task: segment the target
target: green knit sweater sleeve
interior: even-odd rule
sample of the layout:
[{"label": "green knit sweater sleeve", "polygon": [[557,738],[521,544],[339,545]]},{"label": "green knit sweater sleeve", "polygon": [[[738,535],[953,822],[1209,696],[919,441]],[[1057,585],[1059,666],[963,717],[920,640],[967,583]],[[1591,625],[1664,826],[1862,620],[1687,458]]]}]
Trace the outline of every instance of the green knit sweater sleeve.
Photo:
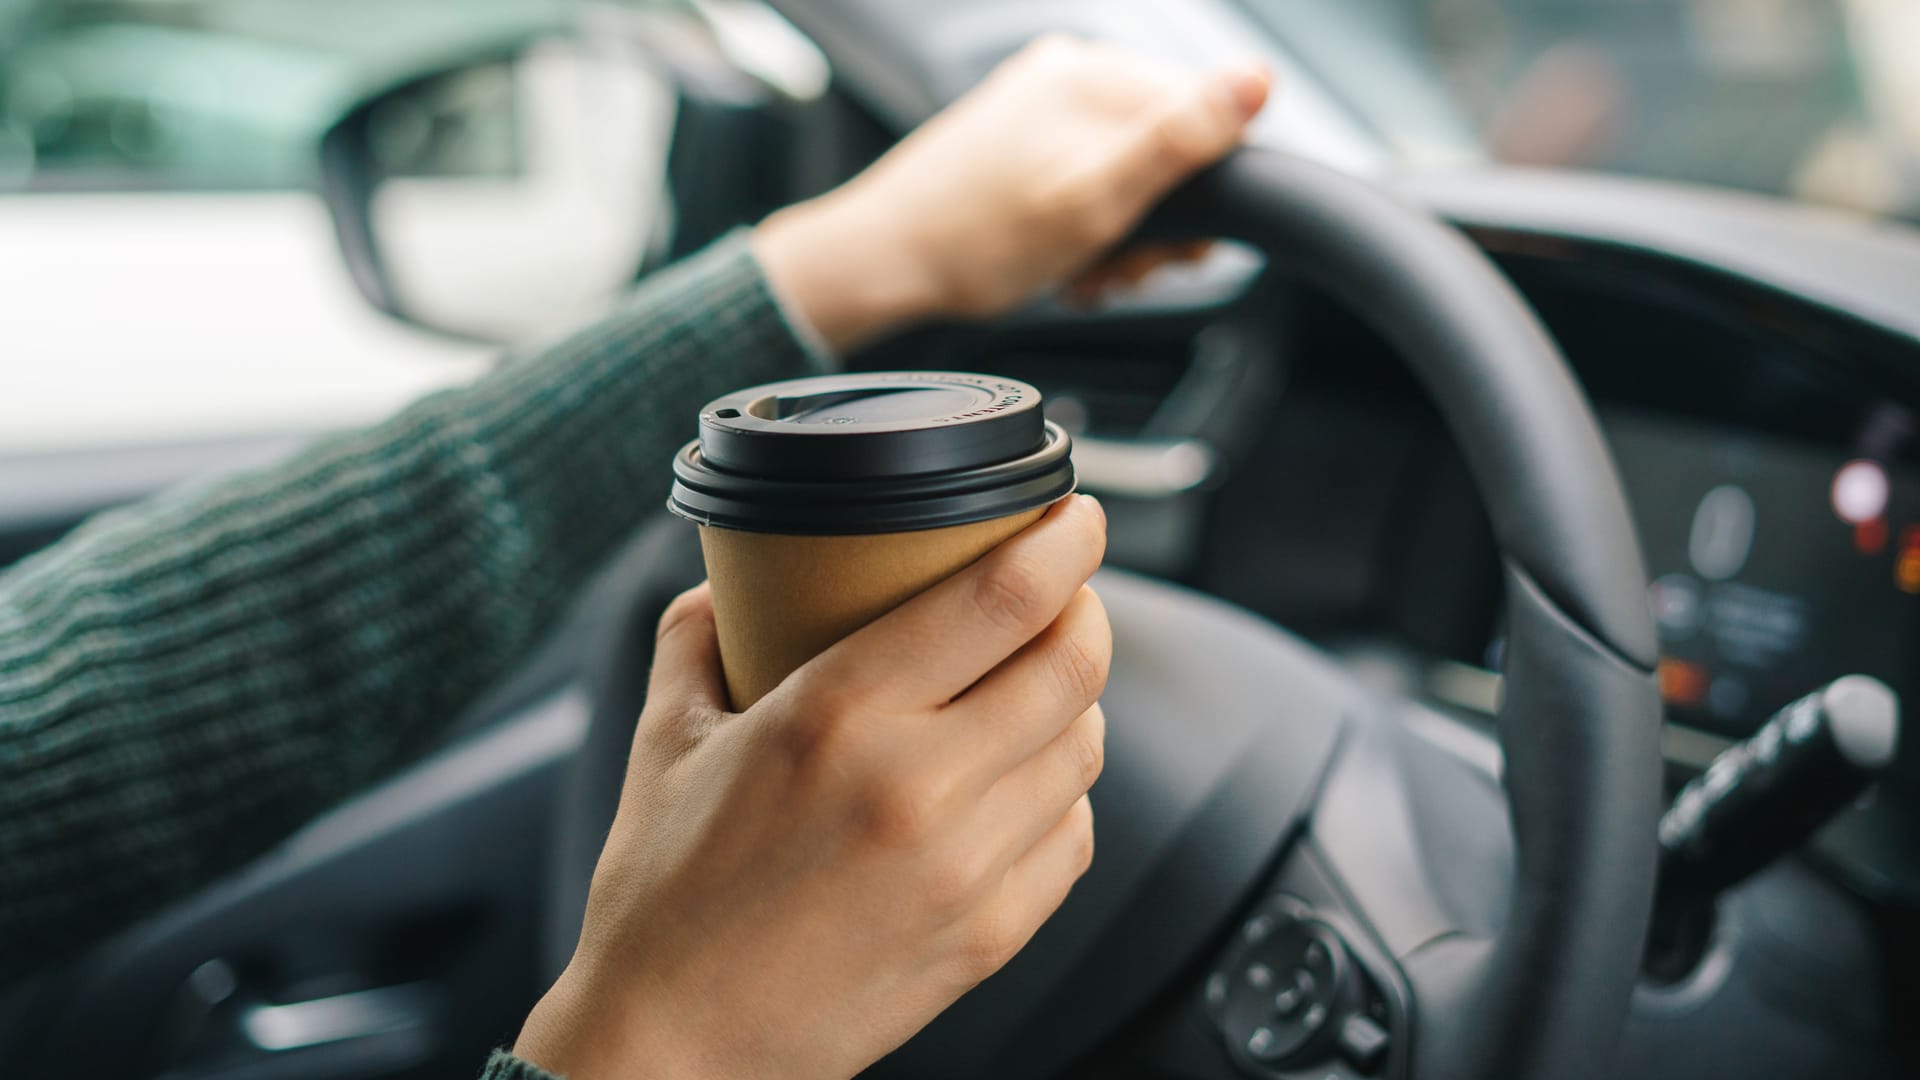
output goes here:
[{"label": "green knit sweater sleeve", "polygon": [[378,426],[324,440],[286,463],[98,516],[62,542],[0,576],[0,980],[79,948],[252,858],[318,812],[408,761],[538,640],[583,581],[666,495],[672,456],[705,401],[747,384],[805,374],[822,366],[784,319],[741,234],[647,281],[617,311],[579,333],[467,386],[430,396]]},{"label": "green knit sweater sleeve", "polygon": [[495,1050],[481,1075],[480,1080],[565,1080],[503,1050]]}]

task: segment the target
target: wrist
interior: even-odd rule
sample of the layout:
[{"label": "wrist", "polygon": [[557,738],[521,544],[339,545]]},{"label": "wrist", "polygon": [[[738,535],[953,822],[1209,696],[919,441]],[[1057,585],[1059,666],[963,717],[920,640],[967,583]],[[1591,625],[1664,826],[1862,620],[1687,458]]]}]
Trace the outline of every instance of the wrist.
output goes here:
[{"label": "wrist", "polygon": [[697,1057],[665,1034],[672,1027],[657,1010],[649,1009],[645,1003],[619,1000],[605,988],[593,985],[570,966],[532,1009],[513,1047],[514,1055],[550,1073],[571,1080],[585,1080],[636,1075],[643,1067],[647,1076],[677,1080],[702,1080],[706,1074],[696,1065]]},{"label": "wrist", "polygon": [[793,316],[805,320],[836,353],[843,354],[912,323],[941,313],[936,279],[924,259],[916,257],[897,226],[863,213],[860,199],[843,190],[779,210],[754,228],[750,243],[774,293],[794,309]]}]

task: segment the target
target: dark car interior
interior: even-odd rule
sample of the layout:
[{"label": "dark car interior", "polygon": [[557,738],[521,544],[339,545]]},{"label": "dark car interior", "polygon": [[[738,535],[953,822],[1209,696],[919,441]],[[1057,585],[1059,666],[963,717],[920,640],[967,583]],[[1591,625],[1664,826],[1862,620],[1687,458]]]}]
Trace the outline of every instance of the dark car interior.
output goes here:
[{"label": "dark car interior", "polygon": [[[1093,793],[1102,839],[1096,867],[1028,950],[871,1074],[928,1077],[1896,1077],[1920,1074],[1912,1012],[1920,969],[1920,755],[1880,704],[1822,690],[1856,674],[1909,694],[1920,642],[1920,232],[1757,194],[1584,171],[1495,165],[1350,175],[1294,147],[1258,145],[1181,192],[1144,227],[1147,235],[1224,237],[1210,260],[1096,312],[1044,303],[992,326],[930,326],[848,358],[850,368],[988,371],[1037,385],[1113,524],[1101,590],[1116,627],[1108,771]],[[188,1080],[469,1076],[504,1043],[569,954],[643,694],[652,621],[701,570],[691,528],[663,514],[601,575],[537,655],[493,686],[434,754],[309,826],[255,864],[59,968],[0,992],[0,1051],[19,1074]],[[386,137],[392,115],[453,100],[444,88],[560,42],[661,74],[676,90],[666,168],[674,221],[636,242],[630,279],[850,175],[1028,39],[1057,30],[1114,38],[1188,64],[1220,58],[1222,35],[1192,29],[1252,17],[1224,1],[782,0],[773,4],[830,65],[826,92],[800,101],[658,29],[568,23],[441,58],[370,87],[315,148],[342,255],[367,301],[398,319],[473,338],[494,331],[421,306],[378,213],[383,185],[453,171],[511,173],[513,158],[462,160]],[[300,443],[292,436],[0,459],[0,564],[26,557],[91,513],[167,485],[272,460]],[[1333,102],[1344,93],[1273,36],[1274,64]]]}]

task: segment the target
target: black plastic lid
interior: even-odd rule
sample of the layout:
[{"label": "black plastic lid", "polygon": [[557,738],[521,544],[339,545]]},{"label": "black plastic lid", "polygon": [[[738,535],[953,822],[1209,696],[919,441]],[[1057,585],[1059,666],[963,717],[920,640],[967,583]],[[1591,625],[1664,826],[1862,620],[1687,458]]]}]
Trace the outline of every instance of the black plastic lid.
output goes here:
[{"label": "black plastic lid", "polygon": [[699,438],[677,454],[669,510],[706,526],[784,534],[851,535],[936,528],[996,518],[1044,505],[1073,491],[1069,436],[1044,419],[1038,390],[1015,380],[961,373],[904,372],[818,377],[753,387],[711,402],[700,412]]}]

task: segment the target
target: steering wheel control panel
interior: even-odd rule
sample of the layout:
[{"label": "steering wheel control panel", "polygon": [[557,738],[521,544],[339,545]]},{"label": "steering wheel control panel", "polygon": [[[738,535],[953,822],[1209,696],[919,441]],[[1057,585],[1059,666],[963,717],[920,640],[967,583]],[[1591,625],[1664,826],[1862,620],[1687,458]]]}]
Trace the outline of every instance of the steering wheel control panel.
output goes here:
[{"label": "steering wheel control panel", "polygon": [[1248,1075],[1293,1080],[1336,1080],[1387,1076],[1394,1049],[1397,1012],[1334,919],[1293,894],[1280,893],[1267,900],[1244,921],[1214,967],[1206,973],[1202,994],[1206,1013],[1222,1038],[1228,1054]]}]

